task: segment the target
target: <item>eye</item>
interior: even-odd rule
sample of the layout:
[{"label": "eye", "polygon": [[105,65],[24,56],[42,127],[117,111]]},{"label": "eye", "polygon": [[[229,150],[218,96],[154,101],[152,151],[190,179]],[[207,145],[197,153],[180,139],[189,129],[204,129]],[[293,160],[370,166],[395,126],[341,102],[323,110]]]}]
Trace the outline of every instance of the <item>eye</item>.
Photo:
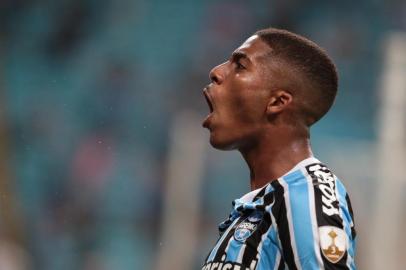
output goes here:
[{"label": "eye", "polygon": [[237,71],[238,70],[241,70],[246,69],[244,65],[239,61],[239,60],[235,62],[236,66]]}]

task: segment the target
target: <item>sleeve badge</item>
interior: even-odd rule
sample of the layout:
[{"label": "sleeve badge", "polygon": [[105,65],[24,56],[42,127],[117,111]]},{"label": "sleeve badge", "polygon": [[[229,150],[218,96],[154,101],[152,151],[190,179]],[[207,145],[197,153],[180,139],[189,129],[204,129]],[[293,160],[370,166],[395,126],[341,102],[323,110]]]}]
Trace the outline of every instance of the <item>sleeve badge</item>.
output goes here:
[{"label": "sleeve badge", "polygon": [[325,258],[332,263],[337,263],[344,255],[346,251],[347,246],[346,235],[343,229],[333,226],[320,226],[319,229],[320,245],[322,253]]}]

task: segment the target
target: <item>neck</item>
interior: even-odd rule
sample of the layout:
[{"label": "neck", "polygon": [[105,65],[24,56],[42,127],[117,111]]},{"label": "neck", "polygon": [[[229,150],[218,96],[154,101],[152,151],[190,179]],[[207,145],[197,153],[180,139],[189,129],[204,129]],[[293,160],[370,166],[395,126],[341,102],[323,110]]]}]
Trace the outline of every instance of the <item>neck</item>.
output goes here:
[{"label": "neck", "polygon": [[243,157],[247,163],[250,170],[250,180],[251,190],[254,190],[267,184],[271,181],[280,177],[286,173],[302,160],[312,156],[308,131],[304,132],[299,132],[292,128],[281,128],[277,130],[269,130],[251,145],[247,147],[239,149]]}]

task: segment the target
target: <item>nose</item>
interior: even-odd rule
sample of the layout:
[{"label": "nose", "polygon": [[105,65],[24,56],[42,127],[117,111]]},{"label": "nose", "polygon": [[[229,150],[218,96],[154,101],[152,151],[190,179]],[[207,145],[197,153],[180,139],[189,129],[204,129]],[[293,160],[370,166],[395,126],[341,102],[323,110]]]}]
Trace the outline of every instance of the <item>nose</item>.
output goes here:
[{"label": "nose", "polygon": [[222,64],[215,67],[210,71],[209,76],[210,79],[212,83],[216,84],[220,84],[222,83],[224,79],[224,75],[222,71],[222,68],[220,68],[224,65]]}]

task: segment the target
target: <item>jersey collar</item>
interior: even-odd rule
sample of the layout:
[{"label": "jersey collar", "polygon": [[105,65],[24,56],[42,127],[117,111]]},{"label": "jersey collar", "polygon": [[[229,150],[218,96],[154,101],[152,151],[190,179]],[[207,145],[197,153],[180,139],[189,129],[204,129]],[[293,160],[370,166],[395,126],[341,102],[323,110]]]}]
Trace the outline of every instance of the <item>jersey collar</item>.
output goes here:
[{"label": "jersey collar", "polygon": [[[273,187],[269,184],[275,180],[270,180],[266,185],[262,187],[252,191],[246,194],[240,198],[233,201],[233,206],[234,210],[240,212],[245,209],[248,210],[258,209],[258,207],[264,206],[264,196],[269,193],[273,191]],[[279,178],[285,177],[301,168],[314,163],[321,163],[318,159],[312,156],[303,160],[298,163],[291,169],[286,173]]]}]

